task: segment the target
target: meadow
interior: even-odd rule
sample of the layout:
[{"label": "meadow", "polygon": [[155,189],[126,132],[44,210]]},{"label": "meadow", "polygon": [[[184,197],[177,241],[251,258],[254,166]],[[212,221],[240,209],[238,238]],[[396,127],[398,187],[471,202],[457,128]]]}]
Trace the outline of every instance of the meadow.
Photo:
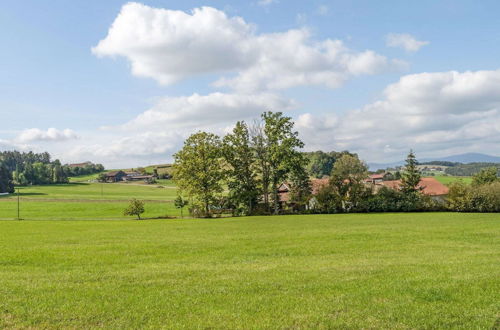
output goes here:
[{"label": "meadow", "polygon": [[0,221],[0,328],[273,328],[442,328],[489,329],[498,317],[500,284],[500,216],[495,214],[415,213],[411,214],[372,214],[310,215],[208,219],[127,221]]},{"label": "meadow", "polygon": [[[146,204],[144,217],[150,218],[180,215],[180,211],[174,207],[173,201],[177,195],[174,183],[170,180],[160,180],[158,184],[148,185],[137,183],[108,183],[104,184],[83,182],[74,182],[73,178],[72,183],[23,187],[20,188],[21,208],[21,218],[28,219],[62,220],[85,219],[131,219],[121,214],[127,205],[129,200],[133,198],[144,200]],[[0,196],[0,219],[12,219],[17,217],[17,195]]]},{"label": "meadow", "polygon": [[448,185],[454,182],[461,181],[465,183],[465,184],[469,184],[472,183],[472,177],[458,176],[437,175],[433,177],[443,184]]}]

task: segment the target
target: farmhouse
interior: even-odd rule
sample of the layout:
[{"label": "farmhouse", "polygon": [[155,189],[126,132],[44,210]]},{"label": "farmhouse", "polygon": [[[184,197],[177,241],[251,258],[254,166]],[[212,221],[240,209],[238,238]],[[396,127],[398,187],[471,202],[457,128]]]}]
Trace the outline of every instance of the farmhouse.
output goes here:
[{"label": "farmhouse", "polygon": [[123,177],[123,181],[143,181],[148,182],[153,180],[155,176],[151,175],[144,175],[140,174],[138,175],[125,175],[127,176]]},{"label": "farmhouse", "polygon": [[365,181],[366,183],[370,183],[375,184],[382,182],[384,179],[385,174],[371,174]]},{"label": "farmhouse", "polygon": [[[284,207],[290,200],[290,193],[291,189],[289,184],[287,183],[283,183],[279,186],[278,191],[278,197],[280,204],[281,207]],[[312,195],[316,195],[322,187],[328,185],[330,179],[326,178],[321,178],[323,179],[311,179],[311,189]],[[314,196],[311,200],[310,204],[315,202],[314,201]]]},{"label": "farmhouse", "polygon": [[106,182],[117,182],[122,181],[125,176],[126,176],[125,172],[121,171],[114,171],[108,172],[105,174],[106,178]]}]

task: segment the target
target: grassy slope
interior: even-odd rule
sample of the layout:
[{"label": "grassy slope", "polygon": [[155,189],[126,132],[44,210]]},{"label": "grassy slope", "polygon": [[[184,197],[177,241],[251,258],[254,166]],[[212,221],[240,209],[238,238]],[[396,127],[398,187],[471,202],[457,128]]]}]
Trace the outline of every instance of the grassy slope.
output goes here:
[{"label": "grassy slope", "polygon": [[192,328],[447,328],[490,328],[498,316],[500,284],[500,218],[498,214],[421,213],[417,214],[327,215],[236,218],[214,220],[94,221],[0,221],[0,297],[0,327],[81,328],[98,327],[131,328],[187,327]]},{"label": "grassy slope", "polygon": [[[166,180],[160,184],[165,188],[158,188],[158,185],[122,184],[76,183],[26,187],[21,188],[21,217],[27,219],[127,219],[121,214],[126,206],[129,199],[136,198],[146,201],[146,210],[145,217],[156,217],[168,215],[178,215],[179,211],[174,207],[173,202],[177,193],[172,181]],[[0,198],[0,219],[11,219],[17,216],[17,199],[14,195]]]}]

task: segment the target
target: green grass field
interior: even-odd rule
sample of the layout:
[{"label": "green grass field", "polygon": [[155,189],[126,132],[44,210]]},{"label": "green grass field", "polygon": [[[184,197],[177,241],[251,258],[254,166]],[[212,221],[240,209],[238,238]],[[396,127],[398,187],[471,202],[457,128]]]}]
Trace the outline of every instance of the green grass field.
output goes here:
[{"label": "green grass field", "polygon": [[467,184],[470,184],[472,181],[472,177],[468,177],[452,176],[434,176],[434,178],[443,184],[447,185],[460,180]]},{"label": "green grass field", "polygon": [[[89,183],[74,183],[54,185],[24,187],[20,188],[21,194],[21,218],[28,219],[44,219],[48,220],[59,219],[69,220],[74,219],[126,219],[130,218],[122,215],[123,210],[131,198],[144,199],[146,204],[144,217],[151,217],[176,216],[180,214],[179,210],[174,207],[173,202],[177,193],[174,183],[170,180],[160,180],[159,184],[149,185],[134,183],[115,183],[111,184]],[[0,197],[0,219],[14,219],[17,215],[17,199],[15,195]]]},{"label": "green grass field", "polygon": [[491,329],[500,314],[500,215],[496,214],[420,213],[416,214],[370,214],[255,217],[202,220],[98,221],[0,221],[0,328],[239,328],[324,328],[439,329],[444,328]]}]

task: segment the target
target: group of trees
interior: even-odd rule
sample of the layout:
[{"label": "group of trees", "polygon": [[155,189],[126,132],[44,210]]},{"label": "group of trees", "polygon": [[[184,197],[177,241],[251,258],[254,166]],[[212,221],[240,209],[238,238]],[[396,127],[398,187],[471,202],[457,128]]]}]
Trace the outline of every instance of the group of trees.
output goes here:
[{"label": "group of trees", "polygon": [[500,212],[500,179],[498,178],[497,167],[488,167],[481,170],[475,175],[473,177],[472,185],[467,185],[462,181],[457,181],[450,186],[450,190],[448,198],[448,204],[450,209],[463,212]]},{"label": "group of trees", "polygon": [[[417,162],[414,154],[410,151],[405,169],[401,176],[401,190],[382,189],[380,193],[375,193],[364,181],[368,175],[368,166],[355,155],[346,151],[327,153],[322,152],[304,153],[299,151],[304,145],[293,128],[294,124],[291,118],[279,112],[266,112],[261,115],[261,119],[250,127],[243,121],[237,122],[232,132],[221,138],[213,133],[201,132],[192,135],[186,140],[182,149],[175,155],[174,178],[182,194],[189,199],[190,211],[195,216],[211,216],[215,214],[229,211],[235,214],[277,214],[283,211],[284,204],[280,197],[279,189],[284,182],[289,189],[286,204],[288,212],[323,212],[327,213],[340,212],[397,211],[432,209],[436,204],[419,191],[420,174],[417,168]],[[323,177],[329,175],[328,181],[317,190],[312,204],[312,190],[310,177]]]},{"label": "group of trees", "polygon": [[40,153],[12,151],[4,151],[0,153],[0,190],[12,191],[14,183],[20,185],[41,184],[64,183],[68,182],[68,177],[77,175],[90,174],[103,171],[104,167],[99,164],[93,164],[89,163],[82,166],[73,167],[68,165],[62,165],[58,159],[52,161],[50,154],[46,152]]},{"label": "group of trees", "polygon": [[436,210],[442,206],[420,192],[419,184],[421,177],[417,167],[417,161],[414,154],[411,150],[406,161],[405,169],[401,174],[401,181],[399,189],[394,189],[383,187],[377,191],[373,190],[373,186],[364,184],[364,180],[368,175],[368,166],[355,155],[344,154],[335,162],[328,182],[320,188],[314,199],[315,203],[311,211],[325,213],[364,212],[383,212]]},{"label": "group of trees", "polygon": [[[174,177],[182,193],[190,198],[190,211],[196,215],[203,216],[211,216],[222,209],[231,209],[235,214],[278,213],[280,209],[278,191],[279,185],[285,181],[292,182],[295,198],[299,199],[310,190],[309,180],[305,167],[308,162],[299,149],[303,147],[303,142],[298,138],[298,134],[293,128],[294,124],[291,118],[285,116],[280,112],[266,112],[261,115],[261,121],[256,122],[250,127],[243,121],[237,122],[232,132],[221,138],[213,133],[201,132],[192,135],[186,140],[182,149],[175,156]],[[229,194],[222,194],[226,186]]]},{"label": "group of trees", "polygon": [[67,182],[67,177],[59,160],[51,161],[51,156],[47,152],[41,153],[10,151],[5,151],[0,153],[0,161],[9,178],[12,178],[13,182],[20,185],[37,184],[60,183]]},{"label": "group of trees", "polygon": [[500,175],[500,164],[496,163],[485,163],[478,162],[474,163],[470,163],[466,164],[456,163],[452,166],[445,169],[445,173],[449,175],[456,176],[471,176],[476,174],[482,170],[488,168],[494,167],[497,171],[497,175]]},{"label": "group of trees", "polygon": [[89,162],[82,166],[78,166],[64,165],[63,168],[64,174],[69,177],[75,176],[86,175],[103,172],[105,167],[101,164],[94,164]]},{"label": "group of trees", "polygon": [[315,151],[313,152],[304,152],[304,156],[309,160],[308,164],[306,168],[309,175],[315,178],[322,178],[331,174],[333,166],[337,159],[344,155],[349,155],[354,156],[356,155],[347,151],[338,152],[334,151],[329,152],[319,151]]}]

